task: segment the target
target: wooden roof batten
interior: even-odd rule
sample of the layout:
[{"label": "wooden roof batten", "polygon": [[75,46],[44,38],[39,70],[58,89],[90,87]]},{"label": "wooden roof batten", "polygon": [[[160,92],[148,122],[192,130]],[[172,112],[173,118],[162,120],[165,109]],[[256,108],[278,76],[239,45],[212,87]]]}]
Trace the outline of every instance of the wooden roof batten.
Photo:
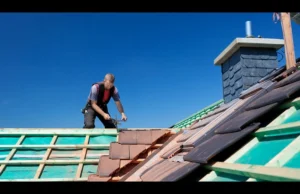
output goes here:
[{"label": "wooden roof batten", "polygon": [[294,47],[292,30],[290,13],[285,12],[281,12],[280,14],[282,30],[284,39],[285,52],[286,64],[286,68],[289,69],[296,66],[295,54]]}]

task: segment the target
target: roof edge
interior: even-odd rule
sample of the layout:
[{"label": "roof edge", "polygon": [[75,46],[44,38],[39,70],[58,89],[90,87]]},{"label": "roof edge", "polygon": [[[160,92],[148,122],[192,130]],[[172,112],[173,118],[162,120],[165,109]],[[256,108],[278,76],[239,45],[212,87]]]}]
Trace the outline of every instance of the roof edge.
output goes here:
[{"label": "roof edge", "polygon": [[263,48],[274,48],[277,50],[283,47],[284,45],[284,40],[282,39],[278,39],[260,38],[237,38],[231,42],[231,44],[226,47],[219,55],[214,61],[214,64],[218,66],[221,65],[240,48],[242,47]]}]

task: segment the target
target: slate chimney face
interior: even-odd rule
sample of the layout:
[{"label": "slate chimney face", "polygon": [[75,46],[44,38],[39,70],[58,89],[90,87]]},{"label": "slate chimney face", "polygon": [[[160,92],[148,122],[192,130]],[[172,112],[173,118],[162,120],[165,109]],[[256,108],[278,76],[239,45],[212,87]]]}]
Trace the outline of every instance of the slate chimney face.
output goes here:
[{"label": "slate chimney face", "polygon": [[239,97],[242,91],[246,90],[250,87],[257,83],[260,79],[266,76],[272,72],[278,67],[277,54],[277,50],[284,46],[284,40],[278,39],[247,38],[236,38],[215,60],[215,64],[221,66],[223,90],[223,97],[225,104]]}]

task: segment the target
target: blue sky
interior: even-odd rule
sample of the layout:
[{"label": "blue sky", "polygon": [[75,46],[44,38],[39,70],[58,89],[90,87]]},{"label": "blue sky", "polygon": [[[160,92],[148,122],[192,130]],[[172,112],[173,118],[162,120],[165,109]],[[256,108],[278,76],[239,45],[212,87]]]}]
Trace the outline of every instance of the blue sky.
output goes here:
[{"label": "blue sky", "polygon": [[[213,61],[223,49],[237,37],[245,37],[245,22],[251,19],[253,36],[261,35],[266,38],[282,38],[282,32],[280,23],[275,24],[272,20],[272,13],[51,13],[38,14],[24,13],[6,13],[0,15],[0,74],[0,128],[6,127],[19,128],[83,128],[83,116],[80,110],[84,105],[92,83],[96,81],[101,81],[108,71],[116,75],[116,85],[120,91],[121,99],[128,117],[128,121],[119,126],[137,128],[168,127],[222,98],[221,67],[214,66]],[[292,23],[296,56],[300,57],[300,26]],[[115,105],[112,100],[109,105],[109,110],[112,116],[119,115]],[[97,119],[96,127],[102,129],[102,125]]]}]

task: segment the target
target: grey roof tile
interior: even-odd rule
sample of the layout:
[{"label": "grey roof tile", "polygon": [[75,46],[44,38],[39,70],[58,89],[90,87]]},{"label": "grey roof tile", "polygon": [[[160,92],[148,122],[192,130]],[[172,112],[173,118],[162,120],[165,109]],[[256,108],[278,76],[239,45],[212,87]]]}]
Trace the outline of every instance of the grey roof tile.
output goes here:
[{"label": "grey roof tile", "polygon": [[235,143],[247,135],[258,129],[260,125],[260,123],[256,123],[246,128],[241,131],[233,133],[221,134],[217,134],[207,141],[206,141],[195,148],[182,158],[186,161],[205,164],[215,156],[222,151]]},{"label": "grey roof tile", "polygon": [[278,105],[278,103],[274,103],[266,106],[261,107],[257,109],[253,109],[248,111],[244,111],[240,114],[224,123],[215,130],[215,133],[220,134],[236,132],[241,130],[247,126],[249,124],[253,122],[256,122],[256,120],[273,109]]},{"label": "grey roof tile", "polygon": [[267,93],[261,97],[256,99],[256,100],[247,106],[246,110],[249,110],[258,108],[274,103],[280,103],[285,100],[298,91],[300,91],[300,81],[298,81],[279,88],[276,88]]}]

